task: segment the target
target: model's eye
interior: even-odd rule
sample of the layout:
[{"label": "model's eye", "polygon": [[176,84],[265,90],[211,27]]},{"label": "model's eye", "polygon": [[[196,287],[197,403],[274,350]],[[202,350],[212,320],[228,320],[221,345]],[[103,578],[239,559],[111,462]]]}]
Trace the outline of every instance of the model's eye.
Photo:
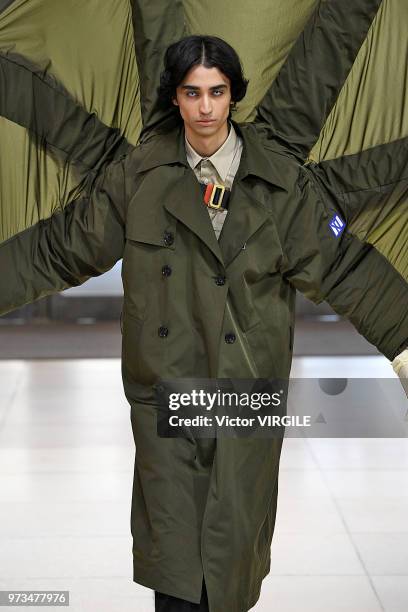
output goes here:
[{"label": "model's eye", "polygon": [[187,91],[189,92],[186,92],[187,97],[196,97],[197,93],[198,92],[191,91]]},{"label": "model's eye", "polygon": [[220,89],[218,90],[213,90],[213,94],[218,97],[222,95],[224,92],[225,91]]}]

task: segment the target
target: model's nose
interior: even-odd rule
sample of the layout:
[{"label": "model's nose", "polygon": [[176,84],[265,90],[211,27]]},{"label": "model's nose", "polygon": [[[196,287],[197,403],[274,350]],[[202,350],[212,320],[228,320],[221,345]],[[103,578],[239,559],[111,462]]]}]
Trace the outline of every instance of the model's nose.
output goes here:
[{"label": "model's nose", "polygon": [[201,99],[200,109],[200,113],[203,115],[210,115],[212,112],[212,105],[209,96],[203,96]]}]

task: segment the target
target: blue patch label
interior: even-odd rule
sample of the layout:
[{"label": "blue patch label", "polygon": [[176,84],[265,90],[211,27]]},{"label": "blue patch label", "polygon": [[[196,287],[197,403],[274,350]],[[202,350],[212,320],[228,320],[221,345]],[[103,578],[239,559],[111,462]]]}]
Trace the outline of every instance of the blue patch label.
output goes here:
[{"label": "blue patch label", "polygon": [[346,224],[337,213],[336,215],[334,215],[329,224],[329,226],[335,236],[335,237],[339,237],[342,233],[346,225]]}]

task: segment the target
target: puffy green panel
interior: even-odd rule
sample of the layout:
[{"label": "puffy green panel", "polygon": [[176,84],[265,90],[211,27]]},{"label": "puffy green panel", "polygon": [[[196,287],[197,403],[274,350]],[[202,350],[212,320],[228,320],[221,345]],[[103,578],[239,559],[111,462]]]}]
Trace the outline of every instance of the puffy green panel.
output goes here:
[{"label": "puffy green panel", "polygon": [[[408,283],[408,252],[407,248],[408,240],[408,180],[399,182],[392,190],[386,190],[381,199],[382,205],[375,208],[375,204],[378,197],[372,196],[372,205],[361,209],[350,225],[350,229],[355,235],[363,240],[372,244],[387,258]],[[353,194],[356,199],[358,194]]]},{"label": "puffy green panel", "polygon": [[[408,283],[408,180],[404,179],[393,185],[386,186],[371,198],[371,206],[361,209],[350,224],[350,228],[353,234],[374,245],[393,265]],[[382,202],[380,207],[378,201]],[[357,194],[352,195],[357,198]]]},{"label": "puffy green panel", "polygon": [[149,0],[130,0],[132,15],[135,48],[140,84],[140,100],[143,129],[141,136],[142,142],[153,131],[165,131],[179,122],[179,113],[173,105],[170,109],[163,110],[158,97],[158,89],[160,82],[160,76],[164,66],[164,56],[167,48],[173,43],[188,35],[189,31],[186,21],[184,8],[182,0],[160,0],[160,2],[153,2]]},{"label": "puffy green panel", "polygon": [[356,154],[344,156],[331,160],[310,164],[310,169],[324,187],[330,191],[338,206],[343,212],[348,224],[349,230],[361,240],[373,244],[394,266],[408,283],[408,138],[371,148]]},{"label": "puffy green panel", "polygon": [[17,0],[0,15],[0,51],[16,53],[25,57],[48,74],[54,76],[85,109],[96,114],[107,126],[120,127],[125,137],[131,142],[136,143],[140,127],[137,99],[138,81],[134,52],[133,33],[129,3],[125,0],[93,1],[72,0],[65,2],[50,0]]},{"label": "puffy green panel", "polygon": [[69,166],[53,156],[45,146],[40,146],[36,138],[31,137],[25,129],[0,117],[0,129],[1,151],[9,151],[9,155],[0,155],[0,242],[46,218],[61,207],[61,202],[66,202],[76,195],[77,180]]},{"label": "puffy green panel", "polygon": [[[138,97],[138,77],[135,59],[131,7],[127,0],[56,2],[52,0],[16,0],[0,14],[0,52],[7,57],[21,56],[45,81],[54,79],[55,91],[65,91],[88,112],[93,114],[107,126],[117,127],[130,143],[136,144],[141,127]],[[22,130],[4,119],[0,121],[0,140],[7,145],[8,156],[0,158],[1,241],[47,217],[78,194],[85,172],[57,155],[62,141],[65,152],[67,133],[72,140],[72,149],[82,148],[77,129],[68,131],[66,121],[68,110],[61,112],[58,104],[46,109],[40,95],[26,101],[29,114],[31,105],[34,110],[31,120],[35,121],[35,134],[30,137]],[[245,2],[225,2],[221,10],[218,2],[210,0],[198,4],[188,0],[185,4],[187,22],[192,32],[205,32],[219,35],[230,41],[245,60],[245,71],[250,80],[248,96],[237,114],[238,119],[247,119],[273,79],[316,4],[316,0],[277,0],[272,4],[266,0],[258,3],[256,12]],[[25,125],[26,115],[18,117],[15,112],[10,118]],[[39,123],[47,125],[47,120],[53,130],[36,129]],[[33,86],[27,82],[25,91]],[[58,149],[49,148],[50,143]],[[14,78],[8,77],[7,84]]]},{"label": "puffy green panel", "polygon": [[[6,73],[12,63],[7,60],[0,67],[0,97],[5,107],[11,109],[7,116],[20,124],[29,126],[34,132],[29,136],[25,130],[0,117],[0,242],[43,219],[64,206],[79,193],[88,169],[70,161],[69,157],[82,159],[84,163],[93,166],[96,158],[102,156],[110,139],[118,137],[109,133],[104,124],[117,128],[131,143],[136,143],[140,130],[140,114],[138,102],[138,79],[134,51],[133,32],[129,4],[124,0],[82,2],[77,0],[58,2],[51,0],[15,0],[0,16],[0,52],[3,57],[12,59],[21,56],[39,77],[31,80],[31,71],[23,67],[25,63],[16,64],[14,73]],[[13,98],[14,104],[4,99]],[[16,91],[9,89],[14,83]],[[21,92],[27,92],[26,96],[21,97]],[[61,93],[67,92],[65,99]]]},{"label": "puffy green panel", "polygon": [[335,103],[376,15],[382,0],[329,0],[320,3],[293,47],[287,60],[259,106],[256,120],[268,125],[271,140],[276,139],[284,144],[303,163],[308,157],[311,149],[318,139],[322,128]]},{"label": "puffy green panel", "polygon": [[[81,2],[76,0],[66,3],[49,0],[15,0],[0,16],[0,52],[9,56],[18,54],[37,66],[46,78],[55,78],[56,88],[63,89],[88,112],[93,113],[107,126],[117,126],[131,143],[135,144],[141,127],[137,93],[138,81],[134,49],[131,6],[127,0]],[[328,159],[398,137],[405,129],[403,77],[406,73],[406,40],[404,36],[408,10],[402,0],[385,1],[313,152],[316,159]],[[235,118],[242,121],[252,116],[254,106],[263,96],[318,2],[314,0],[259,0],[255,8],[246,2],[226,0],[221,4],[213,0],[198,3],[193,0],[183,0],[190,31],[220,35],[231,43],[241,55],[250,84],[247,99],[242,102]],[[28,137],[25,131],[3,119],[0,123],[0,139],[7,147],[7,155],[0,155],[0,241],[49,216],[79,194],[86,172],[57,154],[38,134]],[[377,245],[393,260],[398,249],[395,228],[404,228],[405,218],[394,215],[395,203],[386,206],[386,211],[394,220],[384,234],[379,223],[375,223]],[[32,107],[37,116],[55,119],[46,111]],[[373,217],[364,222],[365,239],[372,240],[368,228]],[[59,135],[67,136],[65,120]],[[59,140],[58,131],[51,134],[54,139]],[[78,129],[71,138],[77,139]],[[338,0],[331,0],[334,8]],[[384,95],[393,92],[390,98]]]},{"label": "puffy green panel", "polygon": [[347,154],[351,154],[404,137],[408,135],[408,102],[407,98],[408,52],[408,2],[404,0],[383,0],[382,4],[335,105],[325,124],[319,139],[311,152],[310,157],[316,161],[331,159]]},{"label": "puffy green panel", "polygon": [[15,1],[16,0],[0,0],[0,13],[4,11],[7,7]]},{"label": "puffy green panel", "polygon": [[222,37],[236,49],[242,60],[246,76],[250,81],[247,96],[239,105],[238,110],[234,117],[236,121],[247,121],[254,117],[254,108],[261,100],[282,66],[294,43],[314,9],[318,4],[318,0],[258,0],[254,3],[243,0],[206,0],[199,2],[195,0],[184,0],[186,16],[191,33],[209,34]]},{"label": "puffy green panel", "polygon": [[408,284],[408,255],[407,251],[408,237],[408,197],[407,193],[408,189],[405,189],[404,199],[380,225],[373,231],[369,233],[367,241],[374,245],[394,266],[405,279]]},{"label": "puffy green panel", "polygon": [[[107,125],[121,128],[126,138],[132,143],[136,143],[140,128],[139,110],[136,101],[138,82],[134,51],[130,4],[127,0],[93,1],[72,0],[68,2],[56,2],[52,0],[16,0],[0,16],[0,49],[3,53],[9,51],[22,55],[57,79],[86,110],[93,112]],[[230,42],[244,59],[245,71],[251,82],[246,100],[242,103],[237,120],[244,120],[248,118],[278,72],[290,49],[316,5],[318,0],[259,0],[255,9],[244,0],[226,0],[221,7],[219,1],[209,0],[198,3],[191,0],[185,0],[186,19],[191,32],[209,33],[221,36]]]},{"label": "puffy green panel", "polygon": [[117,128],[107,126],[100,121],[95,113],[90,113],[84,109],[80,103],[76,102],[66,90],[47,75],[43,74],[23,57],[10,53],[4,54],[0,53],[0,113],[7,119],[30,130],[40,141],[52,146],[56,155],[90,169],[95,168],[105,153],[115,145],[122,143],[124,149],[131,146]]}]

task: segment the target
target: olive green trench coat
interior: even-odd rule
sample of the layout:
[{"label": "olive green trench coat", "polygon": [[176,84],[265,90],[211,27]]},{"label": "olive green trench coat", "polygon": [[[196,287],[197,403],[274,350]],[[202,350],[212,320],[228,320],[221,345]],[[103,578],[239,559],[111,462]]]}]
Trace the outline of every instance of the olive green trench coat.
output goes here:
[{"label": "olive green trench coat", "polygon": [[[316,302],[326,299],[340,313],[346,315],[366,337],[391,358],[406,344],[408,320],[402,304],[408,299],[407,284],[383,256],[345,231],[341,238],[334,237],[328,225],[336,210],[330,206],[330,194],[324,194],[311,173],[282,151],[263,142],[261,126],[248,125],[239,130],[244,139],[244,152],[231,197],[230,208],[218,243],[202,200],[196,179],[185,160],[183,129],[151,140],[137,168],[139,152],[118,165],[130,179],[125,229],[126,241],[123,256],[123,279],[125,294],[123,317],[123,380],[130,407],[136,450],[132,523],[135,580],[147,586],[198,603],[204,572],[211,612],[244,612],[252,607],[259,597],[261,582],[270,569],[270,550],[276,515],[281,439],[235,439],[219,437],[217,441],[157,438],[153,386],[159,377],[166,379],[183,377],[256,378],[288,377],[291,365],[296,287]],[[170,266],[171,276],[162,276],[162,266]],[[226,334],[235,334],[235,343],[226,342]],[[215,282],[225,276],[225,285]]]},{"label": "olive green trench coat", "polygon": [[361,242],[346,229],[336,238],[328,225],[336,212],[344,219],[344,211],[335,210],[330,193],[308,166],[302,166],[282,148],[264,139],[262,123],[243,125],[234,124],[244,141],[243,154],[231,195],[229,211],[218,243],[202,198],[199,185],[186,160],[183,127],[178,127],[166,134],[154,136],[128,154],[108,165],[102,174],[93,173],[86,195],[49,218],[3,244],[0,258],[3,287],[0,304],[1,313],[44,295],[79,283],[106,270],[123,256],[122,274],[124,290],[122,371],[125,392],[131,407],[131,420],[136,447],[131,523],[133,538],[134,580],[150,588],[198,603],[204,575],[211,612],[245,612],[257,602],[263,577],[270,569],[270,548],[276,513],[279,462],[282,440],[245,438],[190,439],[157,437],[155,387],[159,379],[194,378],[288,378],[291,366],[296,287],[315,302],[327,300],[337,312],[348,317],[360,332],[391,360],[406,344],[408,286],[395,269],[374,247]]}]

